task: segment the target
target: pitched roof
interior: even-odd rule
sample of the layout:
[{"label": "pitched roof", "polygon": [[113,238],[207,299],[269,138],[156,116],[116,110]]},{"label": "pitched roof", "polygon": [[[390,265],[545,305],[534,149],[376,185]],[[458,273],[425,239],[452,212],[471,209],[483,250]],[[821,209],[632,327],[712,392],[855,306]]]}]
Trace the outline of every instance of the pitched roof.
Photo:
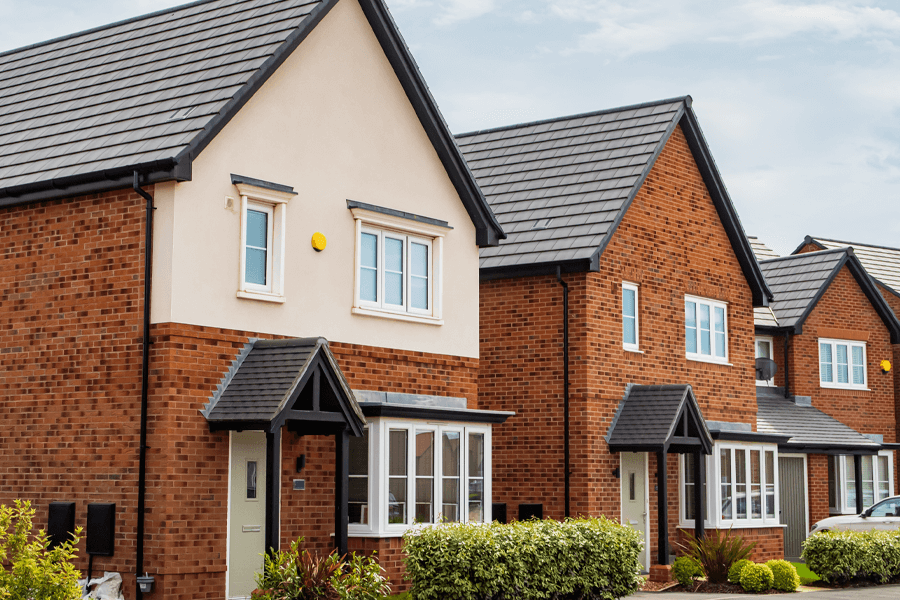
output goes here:
[{"label": "pitched roof", "polygon": [[[293,411],[302,410],[307,418],[315,420],[323,413],[343,415],[341,422],[361,431],[365,424],[363,413],[324,338],[297,338],[282,340],[256,340],[248,344],[226,374],[206,406],[201,412],[213,427],[275,430],[291,417]],[[325,381],[316,386],[310,385],[317,372]],[[319,397],[314,399],[314,387],[318,389]]]},{"label": "pitched roof", "polygon": [[810,449],[848,449],[877,451],[881,445],[810,405],[800,405],[793,400],[784,398],[772,393],[769,388],[759,387],[757,391],[757,431],[761,433],[781,434],[791,436],[786,446],[802,447]]},{"label": "pitched roof", "polygon": [[495,214],[509,236],[498,247],[481,249],[481,278],[505,277],[555,272],[557,265],[565,271],[595,270],[601,254],[674,130],[681,125],[748,282],[754,291],[754,302],[760,306],[770,297],[736,213],[724,187],[692,109],[690,96],[458,135],[456,139]]},{"label": "pitched roof", "polygon": [[661,450],[665,447],[678,446],[678,441],[687,437],[697,437],[707,454],[711,452],[712,438],[704,420],[690,385],[631,385],[618,409],[607,435],[607,441],[612,451],[638,451],[654,449]]},{"label": "pitched roof", "polygon": [[[135,169],[143,174],[142,183],[191,179],[191,162],[311,32],[339,0],[204,0],[0,54],[0,206],[131,186]],[[493,244],[504,235],[474,181],[383,1],[360,0],[361,7],[478,230],[478,244]]]},{"label": "pitched roof", "polygon": [[806,245],[811,243],[822,249],[830,249],[852,247],[855,254],[868,273],[872,277],[881,285],[895,295],[900,296],[900,249],[895,248],[828,239],[819,237],[806,236],[804,242],[795,250],[795,254]]},{"label": "pitched roof", "polygon": [[892,343],[900,343],[900,323],[874,285],[850,247],[793,255],[759,262],[766,279],[775,296],[770,306],[778,325],[773,325],[770,318],[759,310],[755,311],[755,324],[758,329],[790,328],[796,333],[802,333],[802,326],[841,269],[846,266],[890,331]]},{"label": "pitched roof", "polygon": [[748,236],[748,240],[750,244],[754,254],[758,260],[765,260],[779,257],[780,256],[758,238],[754,236]]}]

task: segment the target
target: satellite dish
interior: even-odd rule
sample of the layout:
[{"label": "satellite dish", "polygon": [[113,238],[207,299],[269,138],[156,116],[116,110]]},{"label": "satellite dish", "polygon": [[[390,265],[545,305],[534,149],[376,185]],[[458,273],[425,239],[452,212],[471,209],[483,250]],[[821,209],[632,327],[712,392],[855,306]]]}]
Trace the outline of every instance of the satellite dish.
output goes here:
[{"label": "satellite dish", "polygon": [[775,375],[777,371],[777,365],[772,359],[760,357],[755,359],[756,380],[761,381],[767,381],[772,379]]}]

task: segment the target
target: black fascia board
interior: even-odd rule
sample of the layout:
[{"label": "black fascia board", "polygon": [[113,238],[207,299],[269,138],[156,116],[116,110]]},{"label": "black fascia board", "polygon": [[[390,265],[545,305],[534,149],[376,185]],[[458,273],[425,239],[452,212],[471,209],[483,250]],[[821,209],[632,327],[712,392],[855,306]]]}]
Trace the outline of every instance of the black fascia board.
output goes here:
[{"label": "black fascia board", "polygon": [[495,246],[507,236],[489,206],[445,122],[418,68],[394,22],[383,0],[359,0],[360,5],[384,52],[458,194],[476,229],[476,242],[480,247]]},{"label": "black fascia board", "polygon": [[774,295],[766,282],[754,253],[710,151],[695,114],[688,103],[681,124],[689,147],[729,239],[745,277],[752,291],[754,307],[764,307],[774,300]]},{"label": "black fascia board", "polygon": [[252,185],[261,188],[289,194],[298,195],[292,186],[267,181],[255,178],[235,174],[231,174],[231,181],[233,185],[242,184]]},{"label": "black fascia board", "polygon": [[860,445],[809,444],[797,444],[788,443],[784,444],[779,444],[779,452],[784,453],[794,453],[815,454],[832,455],[836,456],[841,455],[876,455],[882,447],[881,445],[864,446]]},{"label": "black fascia board", "polygon": [[589,258],[543,263],[502,266],[479,269],[479,278],[481,282],[494,280],[536,276],[555,275],[558,267],[562,273],[595,272],[599,270],[598,254]]},{"label": "black fascia board", "polygon": [[791,437],[790,435],[762,433],[749,431],[727,430],[715,430],[710,432],[714,440],[768,443],[783,445],[787,443]]},{"label": "black fascia board", "polygon": [[145,185],[159,183],[165,181],[186,181],[191,179],[191,165],[187,163],[177,163],[174,159],[141,163],[114,169],[87,173],[55,179],[44,180],[28,184],[0,189],[0,208],[68,197],[73,197],[133,187],[133,179],[135,170],[142,174],[140,184]]},{"label": "black fascia board", "polygon": [[446,221],[402,211],[347,199],[346,201],[348,209],[352,209],[357,208],[405,219],[448,229],[454,229]]},{"label": "black fascia board", "polygon": [[372,402],[359,402],[365,417],[381,417],[464,422],[471,423],[480,423],[499,424],[504,423],[507,419],[515,414],[510,412],[439,408],[410,405],[392,404]]},{"label": "black fascia board", "polygon": [[625,443],[621,443],[617,444],[609,444],[608,447],[609,451],[614,453],[623,452],[662,452],[667,451],[667,446],[662,444],[647,444],[637,443],[633,444]]},{"label": "black fascia board", "polygon": [[873,281],[879,286],[883,288],[893,295],[900,297],[900,292],[899,292],[883,282],[869,274]]},{"label": "black fascia board", "polygon": [[808,235],[807,235],[798,247],[792,252],[791,252],[790,256],[798,255],[805,246],[809,244],[813,244],[817,246],[820,250],[826,250],[827,248],[816,240],[816,239]]},{"label": "black fascia board", "polygon": [[755,333],[774,335],[783,335],[786,333],[792,333],[798,335],[802,333],[802,325],[792,326],[777,326],[755,325]]},{"label": "black fascia board", "polygon": [[210,431],[262,431],[267,432],[270,426],[270,422],[266,421],[239,419],[221,419],[223,420],[208,421]]}]

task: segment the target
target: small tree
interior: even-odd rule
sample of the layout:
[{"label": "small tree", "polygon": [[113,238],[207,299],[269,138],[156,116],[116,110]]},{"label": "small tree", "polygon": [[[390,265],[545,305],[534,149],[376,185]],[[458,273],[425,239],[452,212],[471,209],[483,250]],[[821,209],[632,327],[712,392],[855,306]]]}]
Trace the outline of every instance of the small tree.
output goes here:
[{"label": "small tree", "polygon": [[722,532],[716,530],[699,540],[690,532],[686,532],[687,544],[679,544],[687,555],[699,562],[710,583],[725,583],[728,579],[729,570],[734,563],[749,556],[756,545],[755,541],[748,544],[741,536],[733,534],[730,530]]},{"label": "small tree", "polygon": [[71,563],[76,556],[76,547],[82,529],[76,529],[73,539],[49,550],[49,540],[43,529],[36,535],[31,535],[35,511],[28,501],[15,500],[15,508],[0,505],[0,562],[10,564],[8,569],[0,569],[0,598],[11,600],[77,600],[81,598],[81,589],[77,582],[81,574]]}]

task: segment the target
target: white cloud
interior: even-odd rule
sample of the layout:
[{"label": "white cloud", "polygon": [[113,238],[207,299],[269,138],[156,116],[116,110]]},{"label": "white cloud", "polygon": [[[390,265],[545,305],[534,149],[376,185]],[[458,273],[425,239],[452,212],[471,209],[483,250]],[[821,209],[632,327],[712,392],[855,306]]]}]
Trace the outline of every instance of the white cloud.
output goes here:
[{"label": "white cloud", "polygon": [[443,5],[443,11],[434,21],[435,25],[444,26],[451,25],[458,22],[470,20],[484,15],[495,10],[496,4],[494,0],[447,0]]}]

